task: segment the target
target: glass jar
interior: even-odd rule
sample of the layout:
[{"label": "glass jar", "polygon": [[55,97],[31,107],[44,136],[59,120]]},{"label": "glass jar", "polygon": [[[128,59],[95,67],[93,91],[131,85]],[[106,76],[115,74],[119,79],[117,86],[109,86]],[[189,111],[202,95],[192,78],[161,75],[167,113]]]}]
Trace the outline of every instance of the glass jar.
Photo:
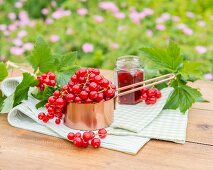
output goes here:
[{"label": "glass jar", "polygon": [[[144,80],[144,71],[142,67],[141,66],[141,62],[140,57],[128,55],[130,56],[123,56],[118,58],[116,62],[115,77],[117,88],[119,88],[136,83],[140,82]],[[136,104],[142,101],[141,96],[141,92],[140,90],[138,91],[118,97],[118,102],[121,104],[129,104],[131,105]],[[127,90],[123,90],[122,92],[126,91]]]}]

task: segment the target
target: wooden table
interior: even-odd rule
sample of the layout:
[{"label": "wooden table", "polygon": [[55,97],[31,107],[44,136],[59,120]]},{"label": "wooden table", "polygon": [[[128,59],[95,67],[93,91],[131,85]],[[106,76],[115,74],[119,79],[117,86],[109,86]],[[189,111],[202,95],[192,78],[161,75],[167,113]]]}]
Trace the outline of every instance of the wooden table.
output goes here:
[{"label": "wooden table", "polygon": [[[119,152],[101,148],[96,150],[91,148],[85,149],[80,149],[75,147],[70,143],[64,140],[12,127],[7,123],[7,115],[0,115],[0,170],[16,169],[14,170],[35,169],[41,170],[44,169],[60,169],[79,170],[102,169],[113,170],[124,169],[128,170],[149,169],[153,170],[158,169],[164,170],[169,169],[177,169],[208,170],[213,169],[213,82],[202,81],[198,81],[190,85],[200,88],[204,96],[204,98],[210,101],[209,103],[198,103],[194,104],[189,113],[189,119],[187,131],[187,139],[185,145],[169,142],[152,140],[143,147],[136,156],[126,154]],[[113,75],[112,71],[102,71],[108,78],[112,79]],[[17,71],[15,75],[19,74]]]}]

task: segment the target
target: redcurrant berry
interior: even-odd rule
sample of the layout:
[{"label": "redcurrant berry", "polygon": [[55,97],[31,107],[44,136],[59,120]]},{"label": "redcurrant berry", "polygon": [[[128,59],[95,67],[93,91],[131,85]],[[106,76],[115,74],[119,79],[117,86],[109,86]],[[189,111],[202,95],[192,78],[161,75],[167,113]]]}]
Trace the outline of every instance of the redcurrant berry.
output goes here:
[{"label": "redcurrant berry", "polygon": [[78,81],[77,77],[78,76],[74,75],[72,76],[71,77],[71,81],[75,83]]},{"label": "redcurrant berry", "polygon": [[60,124],[61,120],[58,118],[54,120],[56,121],[55,122],[57,125]]},{"label": "redcurrant berry", "polygon": [[78,96],[76,96],[75,99],[75,103],[81,103],[82,101],[80,97]]},{"label": "redcurrant berry", "polygon": [[81,147],[83,143],[83,141],[81,137],[75,137],[73,141],[74,145],[78,147]]},{"label": "redcurrant berry", "polygon": [[91,91],[96,91],[98,86],[97,83],[93,82],[92,81],[89,85],[90,92]]},{"label": "redcurrant berry", "polygon": [[65,102],[63,98],[60,98],[56,99],[56,105],[59,107],[63,107],[65,104]]},{"label": "redcurrant berry", "polygon": [[92,100],[96,99],[98,95],[97,91],[91,91],[89,95],[89,98]]},{"label": "redcurrant berry", "polygon": [[93,138],[91,142],[91,145],[95,148],[99,148],[101,143],[100,139],[97,138]]},{"label": "redcurrant berry", "polygon": [[83,141],[82,143],[82,147],[87,148],[89,146],[89,142],[87,141]]},{"label": "redcurrant berry", "polygon": [[54,97],[58,98],[60,95],[60,91],[58,90],[56,90],[53,94]]},{"label": "redcurrant berry", "polygon": [[86,100],[88,97],[88,93],[85,91],[81,91],[79,95],[80,98]]},{"label": "redcurrant berry", "polygon": [[91,138],[89,139],[93,139],[95,137],[95,133],[93,131],[89,131],[90,135]]},{"label": "redcurrant berry", "polygon": [[81,137],[81,133],[79,132],[78,131],[75,135],[75,137]]},{"label": "redcurrant berry", "polygon": [[145,87],[141,89],[141,93],[143,94],[148,92],[149,89]]},{"label": "redcurrant berry", "polygon": [[73,102],[75,98],[75,95],[74,95],[70,93],[71,94],[66,94],[65,97],[66,101],[69,102]]},{"label": "redcurrant berry", "polygon": [[73,93],[79,94],[81,91],[81,90],[80,86],[76,84],[76,86],[75,84],[72,88]]},{"label": "redcurrant berry", "polygon": [[50,72],[48,74],[50,80],[55,80],[55,76],[56,77],[54,73]]},{"label": "redcurrant berry", "polygon": [[152,88],[151,90],[150,88],[147,92],[148,96],[150,97],[155,96],[156,92],[156,89]]},{"label": "redcurrant berry", "polygon": [[158,90],[156,90],[155,98],[156,97],[157,98],[161,98],[161,92]]},{"label": "redcurrant berry", "polygon": [[95,81],[98,85],[101,81],[102,79],[102,76],[98,75],[96,75],[94,79],[94,83]]},{"label": "redcurrant berry", "polygon": [[98,95],[96,99],[97,102],[99,102],[103,100],[104,98],[104,94],[102,93],[98,93]]},{"label": "redcurrant berry", "polygon": [[105,138],[107,134],[107,133],[106,129],[103,128],[103,129],[98,130],[98,134],[100,138]]},{"label": "redcurrant berry", "polygon": [[72,132],[70,132],[69,134],[68,132],[67,138],[70,140],[74,140],[75,136],[76,135]]},{"label": "redcurrant berry", "polygon": [[89,141],[91,138],[91,134],[89,132],[85,132],[84,131],[83,136],[84,141]]},{"label": "redcurrant berry", "polygon": [[48,99],[48,103],[53,104],[55,102],[56,98],[54,96],[50,96]]},{"label": "redcurrant berry", "polygon": [[97,75],[101,74],[100,73],[100,70],[98,69],[93,69],[92,72]]},{"label": "redcurrant berry", "polygon": [[38,114],[38,118],[39,120],[43,120],[44,116],[45,118],[45,113],[42,112]]}]

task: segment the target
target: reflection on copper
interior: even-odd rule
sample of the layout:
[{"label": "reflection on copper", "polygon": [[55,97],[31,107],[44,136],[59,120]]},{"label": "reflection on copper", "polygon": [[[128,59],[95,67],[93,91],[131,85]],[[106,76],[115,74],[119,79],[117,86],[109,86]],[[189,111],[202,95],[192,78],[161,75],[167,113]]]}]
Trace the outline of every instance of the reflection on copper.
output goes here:
[{"label": "reflection on copper", "polygon": [[91,104],[87,104],[69,103],[67,106],[67,111],[65,117],[65,125],[71,128],[81,130],[95,130],[108,127],[112,122],[113,120],[113,113],[115,108],[116,98],[113,98],[107,101],[103,101],[99,103]]}]

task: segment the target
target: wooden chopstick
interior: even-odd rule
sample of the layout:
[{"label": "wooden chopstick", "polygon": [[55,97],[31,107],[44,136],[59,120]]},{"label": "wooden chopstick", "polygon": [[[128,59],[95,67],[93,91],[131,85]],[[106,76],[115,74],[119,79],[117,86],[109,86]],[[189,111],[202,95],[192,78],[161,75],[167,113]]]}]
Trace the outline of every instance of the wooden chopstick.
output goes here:
[{"label": "wooden chopstick", "polygon": [[[131,85],[125,86],[121,88],[117,89],[117,91],[125,90],[130,88],[134,88],[132,87],[143,85],[140,87],[136,88],[123,92],[117,94],[118,97],[121,96],[134,92],[140,90],[145,87],[150,87],[155,85],[160,84],[167,81],[171,80],[175,78],[175,75],[173,74],[167,74],[162,76],[161,76],[147,80],[137,83]],[[145,86],[145,83],[149,83],[150,83],[150,84],[146,84]],[[153,83],[151,83],[149,82],[153,82]],[[164,77],[169,77],[167,78]],[[161,78],[165,78],[165,79],[164,79]],[[159,79],[163,79],[162,80],[161,80]],[[154,82],[152,81],[156,81]]]}]

